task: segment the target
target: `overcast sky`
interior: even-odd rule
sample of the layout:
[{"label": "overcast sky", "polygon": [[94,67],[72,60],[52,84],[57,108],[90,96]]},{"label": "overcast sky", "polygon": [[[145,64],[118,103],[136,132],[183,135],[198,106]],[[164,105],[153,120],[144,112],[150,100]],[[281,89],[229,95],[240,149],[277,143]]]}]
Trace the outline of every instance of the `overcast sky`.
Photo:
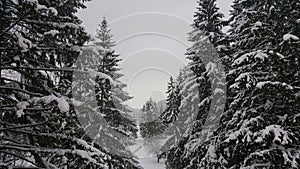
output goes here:
[{"label": "overcast sky", "polygon": [[[104,15],[110,24],[114,38],[117,43],[116,50],[121,56],[123,60],[120,64],[124,76],[121,80],[128,85],[127,90],[134,98],[128,104],[133,107],[140,108],[150,96],[156,100],[164,99],[169,76],[176,76],[181,68],[187,63],[184,55],[186,48],[190,45],[187,40],[187,33],[191,31],[190,26],[193,20],[193,16],[197,5],[195,0],[94,0],[87,3],[87,9],[80,10],[78,15],[83,22],[83,25],[90,34],[94,34]],[[227,18],[232,0],[219,0],[218,5]]]}]

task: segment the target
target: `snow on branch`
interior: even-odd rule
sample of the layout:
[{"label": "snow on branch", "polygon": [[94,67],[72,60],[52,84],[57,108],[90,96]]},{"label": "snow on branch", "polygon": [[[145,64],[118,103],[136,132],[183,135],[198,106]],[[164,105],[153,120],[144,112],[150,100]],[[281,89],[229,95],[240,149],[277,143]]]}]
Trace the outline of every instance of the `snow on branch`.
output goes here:
[{"label": "snow on branch", "polygon": [[68,112],[70,108],[70,106],[68,102],[67,103],[67,98],[63,97],[57,97],[53,95],[48,95],[50,96],[46,96],[39,99],[37,100],[41,100],[45,102],[45,104],[49,104],[53,101],[56,101],[57,103],[57,105],[61,112]]},{"label": "snow on branch", "polygon": [[49,8],[44,5],[39,4],[38,0],[25,0],[26,3],[27,1],[27,3],[32,5],[36,8],[34,9],[39,12],[39,11],[43,11],[43,10],[47,12],[46,15],[50,14],[49,13],[49,11],[52,15],[56,16],[58,15],[58,11],[53,7],[49,7]]},{"label": "snow on branch", "polygon": [[43,33],[45,34],[43,35],[47,35],[56,36],[54,35],[59,34],[59,31],[57,30],[51,30]]},{"label": "snow on branch", "polygon": [[234,66],[238,66],[249,61],[251,56],[252,57],[255,59],[258,59],[262,61],[264,61],[267,57],[268,59],[268,55],[261,50],[257,50],[257,51],[247,53],[240,56],[234,60],[233,65]]},{"label": "snow on branch", "polygon": [[286,87],[286,89],[293,90],[293,87],[283,82],[274,81],[276,82],[268,81],[265,81],[257,83],[256,88],[261,89],[265,87],[267,85],[275,86],[279,86]]},{"label": "snow on branch", "polygon": [[292,34],[286,34],[283,36],[283,40],[286,41],[294,40],[296,41],[300,40],[298,39],[300,38]]},{"label": "snow on branch", "polygon": [[18,40],[18,44],[20,48],[22,48],[21,52],[26,52],[34,46],[31,41],[25,38],[20,34],[22,33],[17,33],[15,34]]},{"label": "snow on branch", "polygon": [[269,126],[268,126],[264,129],[260,131],[257,135],[255,142],[261,143],[262,142],[266,139],[272,135],[273,135],[273,142],[275,143],[279,143],[283,145],[285,145],[291,143],[292,143],[292,139],[290,133],[289,135],[289,131],[283,129],[281,126],[277,125],[271,125]]}]

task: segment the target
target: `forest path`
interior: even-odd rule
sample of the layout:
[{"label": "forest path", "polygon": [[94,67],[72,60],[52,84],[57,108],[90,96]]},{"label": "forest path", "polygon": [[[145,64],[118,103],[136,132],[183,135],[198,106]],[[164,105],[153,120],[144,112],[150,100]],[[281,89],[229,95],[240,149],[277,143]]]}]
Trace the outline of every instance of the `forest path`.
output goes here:
[{"label": "forest path", "polygon": [[161,159],[159,163],[157,161],[156,155],[154,154],[149,153],[150,151],[144,143],[146,143],[140,134],[140,130],[138,125],[138,133],[135,145],[131,147],[132,152],[138,157],[138,160],[141,166],[145,169],[165,169],[165,160]]}]

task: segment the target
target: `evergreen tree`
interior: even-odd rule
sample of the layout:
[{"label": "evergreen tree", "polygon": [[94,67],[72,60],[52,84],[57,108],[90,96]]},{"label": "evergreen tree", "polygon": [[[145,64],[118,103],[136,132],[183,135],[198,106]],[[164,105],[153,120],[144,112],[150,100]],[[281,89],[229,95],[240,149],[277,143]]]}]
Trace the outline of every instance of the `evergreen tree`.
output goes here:
[{"label": "evergreen tree", "polygon": [[[164,142],[160,149],[159,154],[161,156],[165,156],[170,148],[178,143],[190,124],[196,116],[193,116],[193,112],[198,109],[196,104],[192,104],[197,102],[198,95],[197,90],[198,89],[197,85],[193,88],[191,88],[192,83],[187,84],[186,86],[185,82],[190,82],[190,77],[195,75],[187,68],[181,70],[177,78],[177,84],[172,80],[174,79],[170,80],[174,83],[169,83],[168,89],[174,89],[167,93],[173,93],[168,95],[168,100],[174,103],[173,108],[169,108],[167,107],[173,104],[168,104],[166,109],[161,116],[163,123],[167,124],[167,128],[164,131],[164,135],[167,139]],[[165,118],[169,119],[173,119],[172,121],[166,122]],[[169,113],[171,109],[173,113]],[[184,101],[182,99],[183,97]]]},{"label": "evergreen tree", "polygon": [[132,98],[122,89],[127,86],[118,80],[121,76],[119,73],[118,62],[120,61],[119,57],[112,48],[114,45],[111,35],[106,32],[110,32],[105,18],[100,25],[100,29],[97,32],[97,39],[83,47],[80,62],[77,62],[76,69],[83,71],[87,69],[89,73],[88,74],[76,73],[74,78],[77,79],[73,90],[76,100],[80,100],[86,104],[75,107],[81,112],[81,122],[90,136],[95,136],[92,138],[95,143],[99,144],[115,158],[119,158],[120,161],[116,161],[121,165],[113,167],[134,168],[138,168],[137,162],[133,158],[133,154],[126,148],[133,143],[133,137],[136,137],[136,126],[133,120],[129,116],[127,107],[122,103]]},{"label": "evergreen tree", "polygon": [[[105,53],[105,49],[96,45],[89,45],[82,47],[80,59],[77,63],[75,68],[78,72],[74,72],[73,90],[73,98],[77,104],[75,106],[76,110],[80,112],[78,116],[80,122],[86,133],[91,139],[93,143],[101,147],[104,151],[109,153],[112,159],[107,162],[112,168],[138,168],[137,163],[133,158],[133,155],[127,150],[127,146],[131,145],[132,139],[129,137],[131,133],[124,133],[123,128],[115,128],[117,127],[110,124],[113,124],[106,119],[104,114],[100,111],[99,100],[96,99],[95,86],[97,78],[102,78],[106,80],[111,84],[115,84],[115,81],[108,75],[98,71],[102,61],[100,55]],[[84,71],[87,69],[89,71]]]},{"label": "evergreen tree", "polygon": [[143,138],[143,144],[146,148],[147,152],[146,151],[147,154],[152,156],[154,155],[158,155],[161,145],[161,140],[164,136],[162,134],[166,127],[167,127],[160,118],[160,112],[158,108],[158,103],[155,101],[150,97],[150,99],[146,101],[142,108],[142,121],[140,124],[140,131],[141,135]]},{"label": "evergreen tree", "polygon": [[154,102],[151,97],[143,106],[142,109],[143,117],[142,115],[143,122],[149,122],[155,120],[159,117],[158,110],[155,100]]},{"label": "evergreen tree", "polygon": [[[218,167],[218,159],[215,159],[214,152],[215,154],[214,146],[216,141],[213,136],[216,131],[216,125],[224,108],[224,94],[226,91],[224,71],[220,63],[224,63],[228,62],[228,56],[224,55],[219,58],[219,53],[226,51],[227,40],[221,30],[224,24],[222,20],[223,15],[218,12],[219,8],[216,5],[216,0],[203,0],[198,2],[198,6],[192,30],[189,40],[194,44],[187,51],[188,57],[191,61],[188,67],[191,69],[194,74],[190,79],[190,82],[184,82],[188,85],[197,86],[196,94],[192,93],[189,95],[195,95],[194,99],[196,100],[197,110],[195,121],[192,126],[188,129],[182,140],[169,150],[167,157],[167,168],[207,168]],[[183,95],[182,109],[186,105],[185,100],[190,98]]]},{"label": "evergreen tree", "polygon": [[176,121],[177,121],[179,114],[179,109],[181,102],[181,97],[179,93],[180,91],[178,85],[173,79],[173,77],[170,77],[170,79],[168,83],[167,92],[166,108],[165,109],[160,116],[161,121],[167,126],[168,126],[167,130],[164,131],[164,137],[168,138],[160,149],[159,154],[165,154],[165,153],[171,146],[172,144],[173,146],[180,136],[180,132],[178,132],[178,126],[171,125]]},{"label": "evergreen tree", "polygon": [[111,155],[87,136],[78,120],[79,113],[75,111],[70,99],[73,68],[78,55],[80,47],[89,39],[81,25],[80,21],[75,14],[78,9],[85,7],[81,0],[61,2],[57,0],[46,1],[36,0],[32,1],[22,0],[5,0],[0,2],[0,71],[0,107],[1,111],[0,126],[1,139],[0,146],[1,168],[14,167],[63,168],[139,168],[133,160]]},{"label": "evergreen tree", "polygon": [[179,94],[179,89],[177,83],[172,79],[174,78],[170,77],[170,81],[168,82],[167,93],[166,107],[164,111],[160,116],[161,120],[162,118],[163,123],[168,124],[174,122],[178,117],[181,98]]},{"label": "evergreen tree", "polygon": [[104,18],[99,26],[96,36],[96,42],[93,44],[106,50],[101,54],[101,58],[100,63],[98,67],[98,71],[105,74],[110,76],[114,80],[115,84],[111,84],[111,82],[106,79],[102,77],[96,77],[96,96],[100,112],[104,115],[109,124],[117,130],[122,133],[129,136],[136,136],[137,129],[134,121],[130,119],[129,115],[129,111],[123,103],[131,98],[128,93],[123,90],[126,86],[126,85],[119,81],[119,78],[123,76],[119,72],[118,62],[120,62],[119,55],[112,49],[116,45],[112,38],[113,38],[108,27],[108,24],[105,18]]},{"label": "evergreen tree", "polygon": [[[74,13],[78,8],[84,7],[80,1],[68,2],[65,4],[54,1],[14,1],[6,0],[0,2],[1,19],[0,54],[1,94],[0,98],[1,106],[1,151],[1,167],[11,166],[47,168],[64,167],[101,167],[100,159],[104,158],[100,150],[90,145],[87,140],[82,139],[83,133],[68,102],[68,98],[62,96],[58,89],[58,82],[64,79],[63,75],[66,71],[65,67],[70,67],[78,54],[72,47],[82,45],[88,38],[83,30],[79,25],[80,22]],[[82,155],[84,152],[88,154],[95,152],[95,157]],[[87,158],[94,160],[91,164]]]},{"label": "evergreen tree", "polygon": [[150,138],[157,135],[161,133],[162,131],[160,127],[162,124],[161,120],[159,118],[157,103],[150,98],[143,106],[142,109],[142,121],[140,124],[140,131],[143,138]]},{"label": "evergreen tree", "polygon": [[294,126],[299,125],[299,98],[296,93],[299,91],[299,52],[299,24],[297,24],[297,18],[299,18],[299,2],[286,0],[280,1],[235,1],[233,8],[233,19],[230,38],[235,39],[234,44],[236,49],[230,71],[228,75],[231,79],[229,83],[230,87],[230,92],[234,98],[230,103],[229,108],[224,116],[223,123],[222,141],[220,145],[220,149],[227,161],[226,168],[299,168],[299,128]]}]

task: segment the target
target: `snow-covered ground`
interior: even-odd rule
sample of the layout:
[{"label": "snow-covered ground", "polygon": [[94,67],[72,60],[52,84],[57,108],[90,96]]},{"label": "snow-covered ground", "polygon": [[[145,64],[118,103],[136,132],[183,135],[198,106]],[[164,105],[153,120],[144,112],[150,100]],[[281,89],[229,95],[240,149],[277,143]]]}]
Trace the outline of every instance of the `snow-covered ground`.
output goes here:
[{"label": "snow-covered ground", "polygon": [[[165,160],[161,159],[159,163],[158,164],[156,156],[153,152],[152,154],[151,151],[147,145],[145,145],[145,141],[144,140],[141,136],[139,132],[137,133],[138,137],[134,146],[130,147],[131,151],[137,156],[141,166],[145,169],[165,169]],[[138,128],[139,130],[139,125]]]},{"label": "snow-covered ground", "polygon": [[143,138],[139,138],[136,140],[136,144],[132,147],[131,148],[134,153],[139,159],[140,165],[145,169],[165,169],[165,160],[161,159],[159,163],[158,164],[157,159],[155,155],[156,154],[153,154],[149,153],[149,149],[144,145],[144,141]]},{"label": "snow-covered ground", "polygon": [[149,157],[145,158],[140,158],[139,161],[141,165],[141,167],[142,165],[144,169],[165,169],[165,160],[160,160],[160,163],[157,163],[157,159],[154,157]]},{"label": "snow-covered ground", "polygon": [[144,145],[144,139],[140,137],[140,134],[139,137],[136,141],[136,143],[135,145],[131,147],[132,152],[139,158],[140,165],[145,169],[165,169],[165,160],[161,159],[159,163],[158,164],[157,159],[155,155],[155,154],[148,153],[150,152],[150,151],[147,146]]}]

